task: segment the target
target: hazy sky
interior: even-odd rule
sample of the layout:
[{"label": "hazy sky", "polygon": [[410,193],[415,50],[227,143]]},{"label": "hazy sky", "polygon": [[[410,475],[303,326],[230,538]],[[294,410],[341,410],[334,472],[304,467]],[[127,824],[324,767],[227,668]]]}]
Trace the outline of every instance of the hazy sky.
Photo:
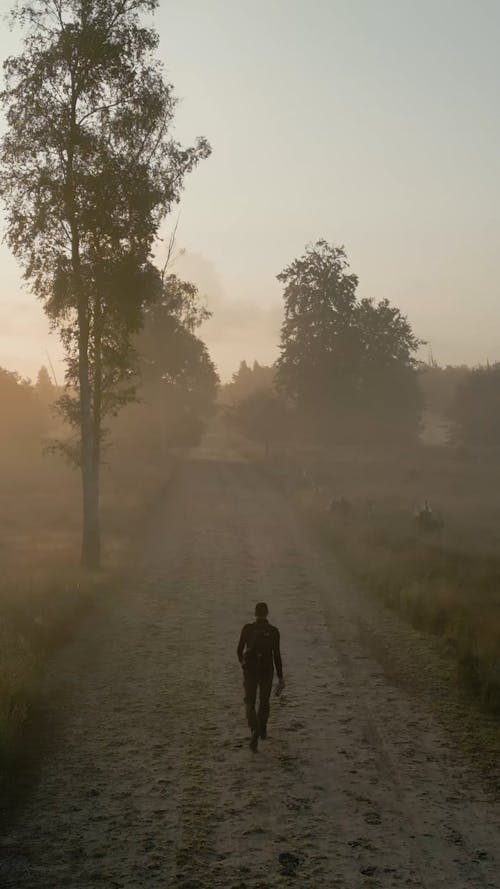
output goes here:
[{"label": "hazy sky", "polygon": [[[180,99],[176,135],[187,142],[200,133],[210,138],[214,153],[189,179],[181,208],[179,243],[194,255],[180,262],[179,271],[196,279],[206,291],[215,316],[204,333],[224,376],[243,358],[272,361],[278,336],[280,291],[274,276],[310,242],[322,237],[345,245],[363,295],[389,298],[404,310],[442,363],[500,359],[500,279],[497,272],[500,226],[500,0],[182,0],[162,0],[157,19],[167,71]],[[56,354],[55,340],[48,340],[41,311],[30,295],[20,295],[20,275],[4,246],[0,254],[3,286],[0,301],[0,364],[32,374],[44,359],[45,348]],[[1,26],[0,51],[5,57],[12,39],[5,25]],[[0,0],[5,12],[11,4]]]}]

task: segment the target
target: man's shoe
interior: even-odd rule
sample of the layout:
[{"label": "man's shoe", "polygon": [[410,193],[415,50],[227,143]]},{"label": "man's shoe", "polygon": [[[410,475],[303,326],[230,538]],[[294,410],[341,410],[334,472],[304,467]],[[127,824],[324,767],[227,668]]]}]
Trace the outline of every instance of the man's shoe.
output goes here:
[{"label": "man's shoe", "polygon": [[258,741],[259,737],[258,733],[253,733],[252,736],[250,743],[250,748],[253,752],[257,752],[258,750]]},{"label": "man's shoe", "polygon": [[267,728],[265,727],[261,729],[260,733],[260,737],[263,741],[264,740],[267,738]]}]

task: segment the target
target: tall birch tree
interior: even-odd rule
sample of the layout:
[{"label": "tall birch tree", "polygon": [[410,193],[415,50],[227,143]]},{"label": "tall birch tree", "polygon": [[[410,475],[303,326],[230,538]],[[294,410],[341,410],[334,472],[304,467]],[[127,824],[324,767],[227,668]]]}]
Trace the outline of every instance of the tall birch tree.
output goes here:
[{"label": "tall birch tree", "polygon": [[60,405],[77,432],[77,457],[81,470],[83,498],[82,564],[95,569],[100,564],[99,481],[104,418],[132,397],[133,336],[140,330],[146,306],[158,296],[161,280],[151,263],[151,251],[163,219],[179,199],[185,177],[211,150],[203,137],[190,147],[181,146],[171,134],[177,100],[157,58],[158,36],[148,20],[159,0],[31,0],[17,4],[12,14],[14,24],[23,27],[24,40],[21,52],[5,61],[2,99],[8,125],[1,152],[1,191],[8,210],[6,239],[24,269],[24,276],[60,335],[65,348],[67,392]]}]

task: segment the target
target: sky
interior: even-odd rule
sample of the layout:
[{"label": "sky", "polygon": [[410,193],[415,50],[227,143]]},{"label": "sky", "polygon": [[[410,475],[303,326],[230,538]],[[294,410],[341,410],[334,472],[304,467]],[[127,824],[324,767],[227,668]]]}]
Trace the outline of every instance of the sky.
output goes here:
[{"label": "sky", "polygon": [[[202,332],[224,379],[245,359],[271,362],[277,355],[282,299],[276,275],[318,237],[345,246],[352,268],[360,278],[359,295],[388,299],[403,309],[440,364],[500,360],[500,278],[496,271],[500,237],[500,0],[222,0],[161,0],[156,20],[166,72],[179,98],[175,136],[189,145],[198,134],[208,137],[214,152],[188,179],[179,210],[178,245],[186,250],[175,270],[198,283],[215,315]],[[0,249],[0,365],[32,376],[49,354],[59,368],[57,336],[49,336],[41,307],[22,287],[21,274],[4,244]],[[0,22],[0,55],[4,57],[16,47],[6,24]],[[6,13],[11,3],[0,0],[0,9]]]}]

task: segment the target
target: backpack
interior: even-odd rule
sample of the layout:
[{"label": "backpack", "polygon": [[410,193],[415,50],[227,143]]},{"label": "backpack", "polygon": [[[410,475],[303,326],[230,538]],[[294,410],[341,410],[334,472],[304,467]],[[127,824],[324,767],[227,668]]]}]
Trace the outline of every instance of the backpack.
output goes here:
[{"label": "backpack", "polygon": [[252,672],[258,672],[272,668],[273,660],[273,635],[272,628],[267,624],[255,624],[252,628],[252,635],[244,655],[244,665],[246,669]]}]

